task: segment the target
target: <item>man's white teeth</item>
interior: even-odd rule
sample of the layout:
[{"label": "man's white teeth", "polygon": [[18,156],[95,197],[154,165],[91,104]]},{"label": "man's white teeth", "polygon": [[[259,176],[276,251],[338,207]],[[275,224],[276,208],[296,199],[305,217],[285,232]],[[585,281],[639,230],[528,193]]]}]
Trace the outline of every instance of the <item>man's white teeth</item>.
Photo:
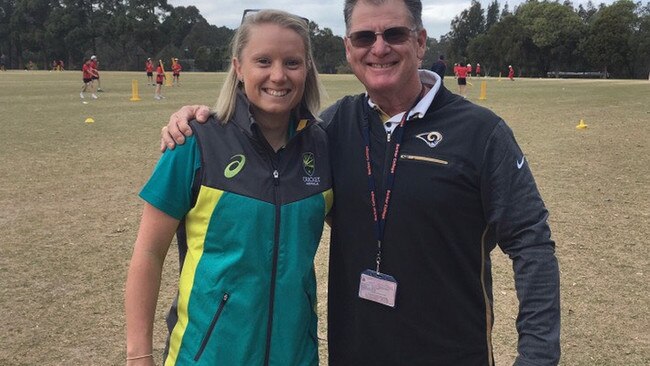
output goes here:
[{"label": "man's white teeth", "polygon": [[273,96],[280,97],[284,96],[288,94],[288,91],[286,90],[278,90],[266,89],[266,92],[271,95]]},{"label": "man's white teeth", "polygon": [[391,64],[371,64],[371,67],[376,68],[387,68],[393,65]]}]

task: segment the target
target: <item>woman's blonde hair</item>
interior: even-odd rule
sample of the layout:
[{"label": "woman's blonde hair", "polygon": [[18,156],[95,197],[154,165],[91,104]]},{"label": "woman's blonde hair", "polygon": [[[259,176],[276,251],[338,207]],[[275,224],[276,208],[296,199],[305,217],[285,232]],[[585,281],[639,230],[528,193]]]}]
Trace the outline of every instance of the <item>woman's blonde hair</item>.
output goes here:
[{"label": "woman's blonde hair", "polygon": [[[284,11],[268,9],[256,12],[244,17],[242,23],[233,37],[231,44],[231,58],[241,59],[242,52],[248,43],[252,27],[262,24],[275,24],[294,31],[301,37],[305,46],[307,72],[303,97],[299,105],[293,112],[296,113],[305,110],[316,116],[320,108],[321,85],[313,58],[310,37],[309,26],[306,20]],[[239,82],[235,69],[231,63],[225,80],[213,111],[219,121],[225,123],[232,118],[235,111],[237,89],[243,89],[243,84]]]}]

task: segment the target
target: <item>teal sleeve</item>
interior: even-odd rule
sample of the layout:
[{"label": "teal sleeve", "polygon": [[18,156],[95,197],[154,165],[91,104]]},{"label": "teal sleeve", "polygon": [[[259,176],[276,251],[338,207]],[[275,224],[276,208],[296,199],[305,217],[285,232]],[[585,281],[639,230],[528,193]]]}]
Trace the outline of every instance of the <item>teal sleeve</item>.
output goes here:
[{"label": "teal sleeve", "polygon": [[174,150],[166,150],[161,157],[153,171],[151,176],[140,192],[139,196],[148,203],[172,217],[181,220],[191,208],[192,202],[192,187],[196,172],[201,166],[201,159],[196,140],[193,136],[188,136],[184,145],[177,145]]}]

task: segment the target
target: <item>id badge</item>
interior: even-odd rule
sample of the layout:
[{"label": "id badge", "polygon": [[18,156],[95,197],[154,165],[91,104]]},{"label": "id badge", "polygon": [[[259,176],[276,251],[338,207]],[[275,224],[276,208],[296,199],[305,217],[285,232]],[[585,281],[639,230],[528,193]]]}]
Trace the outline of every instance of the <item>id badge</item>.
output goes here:
[{"label": "id badge", "polygon": [[395,279],[389,275],[380,273],[369,269],[362,272],[360,278],[359,293],[359,297],[371,301],[394,308],[395,306],[397,283]]}]

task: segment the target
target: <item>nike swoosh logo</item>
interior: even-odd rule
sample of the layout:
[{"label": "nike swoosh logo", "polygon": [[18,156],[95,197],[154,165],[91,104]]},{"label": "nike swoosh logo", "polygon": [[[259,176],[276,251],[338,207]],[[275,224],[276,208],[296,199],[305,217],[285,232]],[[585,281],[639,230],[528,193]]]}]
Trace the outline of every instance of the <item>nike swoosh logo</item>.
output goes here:
[{"label": "nike swoosh logo", "polygon": [[523,156],[521,160],[522,161],[516,161],[517,168],[520,169],[523,167],[525,160],[525,156]]}]

